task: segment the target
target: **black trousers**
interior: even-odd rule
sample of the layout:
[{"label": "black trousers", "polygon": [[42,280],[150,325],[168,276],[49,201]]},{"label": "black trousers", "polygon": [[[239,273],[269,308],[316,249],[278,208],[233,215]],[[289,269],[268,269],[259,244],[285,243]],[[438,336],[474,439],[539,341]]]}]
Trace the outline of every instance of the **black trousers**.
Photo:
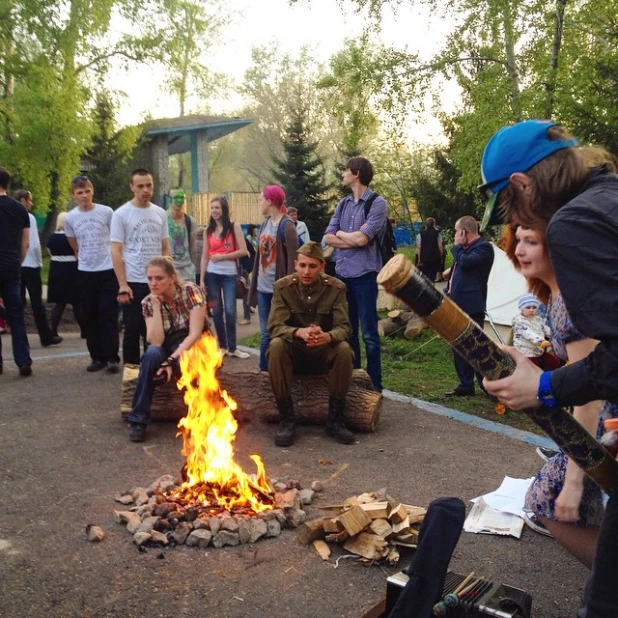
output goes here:
[{"label": "black trousers", "polygon": [[139,364],[141,356],[140,351],[140,340],[143,341],[144,352],[147,348],[146,335],[146,326],[142,311],[141,302],[150,292],[149,287],[147,283],[138,283],[130,282],[128,283],[133,293],[133,298],[130,304],[123,305],[124,330],[123,343],[123,363]]},{"label": "black trousers", "polygon": [[119,362],[118,305],[117,300],[118,284],[113,269],[96,272],[78,271],[78,277],[79,301],[88,350],[93,361],[103,362]]},{"label": "black trousers", "polygon": [[25,267],[21,267],[21,293],[23,306],[26,307],[26,290],[27,290],[30,301],[35,322],[42,345],[48,345],[53,337],[53,334],[48,322],[46,310],[42,300],[42,291],[41,268]]},{"label": "black trousers", "polygon": [[[459,384],[462,388],[469,389],[473,389],[475,372],[472,366],[458,354],[453,351],[455,369],[459,379]],[[471,319],[481,326],[482,329],[485,315],[483,311],[478,313],[470,314]],[[482,384],[483,376],[478,373],[476,375],[479,386],[483,389]]]}]

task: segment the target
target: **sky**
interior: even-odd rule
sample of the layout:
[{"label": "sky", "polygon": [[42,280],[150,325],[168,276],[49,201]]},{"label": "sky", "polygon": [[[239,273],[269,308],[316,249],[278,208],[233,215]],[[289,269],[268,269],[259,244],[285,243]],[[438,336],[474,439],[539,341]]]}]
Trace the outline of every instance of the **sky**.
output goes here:
[{"label": "sky", "polygon": [[[288,0],[226,0],[225,5],[232,20],[222,33],[222,42],[212,49],[209,58],[211,69],[229,76],[233,83],[240,84],[251,60],[251,49],[256,46],[277,46],[281,51],[293,54],[307,44],[318,61],[326,62],[341,47],[345,38],[360,35],[367,20],[354,12],[350,3],[346,2],[343,7],[335,0],[302,0],[290,7]],[[118,68],[114,70],[108,84],[118,91],[126,93],[121,99],[118,120],[123,125],[139,123],[147,114],[158,119],[178,116],[178,104],[158,86],[164,77],[161,69],[141,66],[127,71]],[[452,23],[430,16],[424,7],[401,6],[395,14],[388,10],[384,13],[381,30],[375,33],[376,39],[383,44],[428,58],[435,53],[452,27]],[[427,114],[410,128],[416,139],[429,142],[442,138],[438,121]],[[209,102],[213,113],[225,115],[240,107],[243,103],[241,96],[232,92],[226,99],[220,98]],[[456,89],[447,88],[443,104],[451,108],[456,97]]]}]

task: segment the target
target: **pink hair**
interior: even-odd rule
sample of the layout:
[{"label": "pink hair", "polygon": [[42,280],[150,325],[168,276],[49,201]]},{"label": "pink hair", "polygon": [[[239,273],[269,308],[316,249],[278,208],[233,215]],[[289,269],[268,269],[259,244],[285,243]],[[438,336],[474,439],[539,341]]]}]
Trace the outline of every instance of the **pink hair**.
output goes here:
[{"label": "pink hair", "polygon": [[268,200],[284,214],[288,213],[287,212],[287,208],[284,203],[285,203],[286,197],[284,190],[278,185],[267,185],[262,191],[264,198]]}]

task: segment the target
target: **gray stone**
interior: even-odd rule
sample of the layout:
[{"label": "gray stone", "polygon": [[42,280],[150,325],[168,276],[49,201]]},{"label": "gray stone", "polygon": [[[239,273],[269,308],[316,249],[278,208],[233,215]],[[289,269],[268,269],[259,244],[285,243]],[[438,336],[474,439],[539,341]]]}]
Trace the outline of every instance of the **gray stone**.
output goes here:
[{"label": "gray stone", "polygon": [[275,519],[266,522],[267,527],[267,531],[265,535],[268,538],[276,537],[280,535],[281,531],[281,524]]},{"label": "gray stone", "polygon": [[93,542],[99,542],[103,540],[105,536],[104,531],[98,526],[92,524],[88,524],[86,528],[86,532],[88,541]]},{"label": "gray stone", "polygon": [[261,519],[265,521],[269,521],[275,519],[281,524],[284,524],[286,521],[286,516],[282,509],[270,509],[272,510],[264,511],[258,514],[259,519]]},{"label": "gray stone", "polygon": [[290,489],[296,489],[300,490],[302,487],[299,481],[297,480],[288,480],[286,484],[287,488]]},{"label": "gray stone", "polygon": [[231,546],[235,546],[240,543],[239,536],[237,533],[230,532],[225,530],[222,530],[213,537],[212,541],[213,547],[220,548],[227,545]]},{"label": "gray stone", "polygon": [[186,541],[186,546],[196,546],[202,549],[208,547],[212,538],[212,535],[210,531],[206,529],[198,529],[191,532]]},{"label": "gray stone", "polygon": [[260,538],[266,534],[267,530],[267,523],[263,520],[255,518],[250,520],[251,530],[251,535],[249,541],[250,543],[254,543]]},{"label": "gray stone", "polygon": [[135,508],[135,513],[141,517],[142,519],[144,518],[152,515],[152,505],[143,505]]},{"label": "gray stone", "polygon": [[206,518],[198,518],[193,522],[193,526],[194,530],[205,529],[209,529],[210,527],[210,520]]},{"label": "gray stone", "polygon": [[160,518],[156,516],[148,515],[146,515],[142,517],[142,523],[154,526],[154,524],[160,520]]},{"label": "gray stone", "polygon": [[141,525],[141,519],[136,513],[131,513],[131,516],[127,522],[127,526],[126,527],[128,532],[132,534],[136,533],[138,529]]},{"label": "gray stone", "polygon": [[133,496],[130,494],[117,494],[114,498],[114,500],[122,504],[127,505],[131,504],[135,501],[134,500]]},{"label": "gray stone", "polygon": [[225,518],[222,522],[222,529],[225,530],[232,532],[238,532],[239,526],[239,525],[235,518],[231,517],[227,518]]},{"label": "gray stone", "polygon": [[171,520],[174,519],[181,520],[184,516],[184,511],[180,510],[176,510],[169,512],[167,515],[167,519]]},{"label": "gray stone", "polygon": [[311,483],[311,489],[315,492],[319,492],[323,491],[324,487],[322,482],[317,480],[316,480]]},{"label": "gray stone", "polygon": [[167,537],[164,533],[154,530],[150,533],[151,535],[151,542],[161,545],[165,546],[169,544],[169,541]]},{"label": "gray stone", "polygon": [[144,532],[136,532],[133,536],[133,541],[138,547],[143,545],[148,542],[151,538],[151,534]]},{"label": "gray stone", "polygon": [[245,544],[250,542],[251,537],[252,533],[252,527],[250,521],[241,521],[239,524],[238,531],[239,539],[241,544]]},{"label": "gray stone", "polygon": [[117,523],[127,523],[133,516],[137,516],[136,514],[130,511],[118,511],[114,510],[114,518]]},{"label": "gray stone", "polygon": [[176,487],[175,480],[172,475],[167,474],[160,477],[156,480],[147,488],[147,492],[151,495],[155,493],[161,493],[169,490]]},{"label": "gray stone", "polygon": [[287,486],[286,483],[282,482],[276,482],[274,486],[276,492],[283,492],[287,490]]},{"label": "gray stone", "polygon": [[180,522],[177,527],[172,534],[173,538],[175,539],[178,544],[184,544],[191,531],[191,525],[187,522]]},{"label": "gray stone", "polygon": [[152,533],[153,529],[153,524],[150,524],[142,522],[135,531],[136,532],[146,532],[150,534]]},{"label": "gray stone", "polygon": [[215,537],[221,528],[221,521],[219,517],[215,516],[214,516],[210,518],[209,522],[209,526],[212,533]]},{"label": "gray stone", "polygon": [[164,502],[155,507],[154,514],[161,517],[166,518],[169,513],[176,510],[176,505],[172,503]]},{"label": "gray stone", "polygon": [[306,513],[302,510],[294,507],[290,507],[285,510],[286,514],[286,521],[289,527],[293,528],[297,528],[300,524],[304,522],[306,518]]},{"label": "gray stone", "polygon": [[284,492],[277,492],[274,498],[275,506],[278,508],[294,507],[299,508],[300,506],[300,502],[299,493],[298,489],[294,488],[288,490]]},{"label": "gray stone", "polygon": [[299,493],[299,497],[301,505],[310,505],[314,497],[315,493],[312,489],[302,489]]}]

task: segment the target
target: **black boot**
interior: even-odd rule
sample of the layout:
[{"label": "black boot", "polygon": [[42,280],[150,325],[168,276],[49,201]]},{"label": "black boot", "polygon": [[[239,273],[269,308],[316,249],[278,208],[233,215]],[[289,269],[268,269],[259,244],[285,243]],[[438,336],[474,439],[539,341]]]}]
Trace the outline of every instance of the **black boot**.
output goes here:
[{"label": "black boot", "polygon": [[277,399],[277,405],[279,412],[279,416],[280,420],[278,429],[275,436],[275,444],[278,446],[284,447],[293,445],[295,438],[295,417],[291,395],[283,399]]},{"label": "black boot", "polygon": [[331,436],[340,443],[345,444],[351,444],[355,442],[355,435],[345,427],[343,415],[343,411],[345,404],[345,399],[337,399],[331,396],[329,399],[329,405],[328,416],[326,426],[326,433]]}]

